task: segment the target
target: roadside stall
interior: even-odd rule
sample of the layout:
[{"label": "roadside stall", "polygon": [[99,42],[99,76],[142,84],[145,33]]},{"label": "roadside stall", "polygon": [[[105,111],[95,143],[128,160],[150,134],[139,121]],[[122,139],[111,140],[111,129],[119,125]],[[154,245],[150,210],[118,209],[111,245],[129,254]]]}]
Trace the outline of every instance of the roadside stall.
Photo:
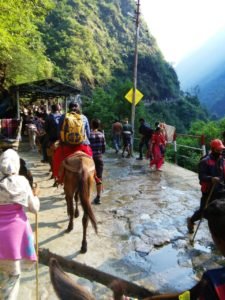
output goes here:
[{"label": "roadside stall", "polygon": [[[38,104],[42,103],[46,106],[47,110],[52,101],[59,103],[61,103],[64,109],[66,109],[66,104],[68,99],[73,99],[80,94],[80,90],[74,87],[52,79],[45,79],[37,81],[24,83],[22,84],[11,86],[9,90],[10,98],[10,106],[9,104],[9,100],[5,99],[6,104],[11,107],[15,107],[15,113],[10,117],[0,119],[0,150],[11,148],[18,150],[20,139],[21,141],[21,132],[23,123],[23,119],[21,113],[21,103],[31,104],[37,102]],[[2,101],[4,104],[4,99]]]}]

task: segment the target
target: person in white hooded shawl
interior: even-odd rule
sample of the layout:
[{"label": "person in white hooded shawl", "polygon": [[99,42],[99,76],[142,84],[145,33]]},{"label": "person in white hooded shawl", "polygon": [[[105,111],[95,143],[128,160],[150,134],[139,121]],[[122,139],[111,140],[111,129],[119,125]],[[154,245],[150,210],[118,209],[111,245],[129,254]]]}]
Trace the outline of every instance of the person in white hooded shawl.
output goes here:
[{"label": "person in white hooded shawl", "polygon": [[32,190],[27,179],[23,176],[17,175],[19,174],[20,162],[19,156],[16,151],[8,148],[0,157],[0,242],[0,299],[4,299],[13,300],[18,298],[19,286],[22,262],[26,262],[34,263],[37,259],[34,246],[32,229],[25,213],[25,207],[31,212],[35,213],[39,210],[40,204],[39,200],[36,194],[38,190],[35,188]]}]

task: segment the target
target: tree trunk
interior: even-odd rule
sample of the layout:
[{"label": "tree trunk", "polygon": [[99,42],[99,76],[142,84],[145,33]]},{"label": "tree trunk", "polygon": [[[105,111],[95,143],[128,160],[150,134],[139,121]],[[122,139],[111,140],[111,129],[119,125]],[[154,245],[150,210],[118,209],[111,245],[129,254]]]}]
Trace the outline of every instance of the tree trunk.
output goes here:
[{"label": "tree trunk", "polygon": [[2,63],[0,63],[0,94],[3,90],[4,92],[4,85],[6,74],[6,66],[7,68],[6,64]]}]

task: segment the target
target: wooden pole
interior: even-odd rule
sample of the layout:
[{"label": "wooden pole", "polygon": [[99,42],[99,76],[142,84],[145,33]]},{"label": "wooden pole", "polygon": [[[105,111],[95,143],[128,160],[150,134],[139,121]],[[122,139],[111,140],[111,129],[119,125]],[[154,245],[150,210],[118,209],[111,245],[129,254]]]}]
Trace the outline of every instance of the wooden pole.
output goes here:
[{"label": "wooden pole", "polygon": [[[205,209],[207,208],[212,196],[216,183],[214,183],[211,188],[210,192],[206,200],[206,202],[204,208]],[[198,224],[193,236],[193,238],[191,240],[191,244],[193,244],[197,233],[199,228],[202,221],[203,216],[203,212],[201,215],[201,217]]]},{"label": "wooden pole", "polygon": [[155,295],[154,293],[150,291],[145,288],[133,283],[104,272],[94,268],[78,262],[65,259],[64,257],[58,255],[51,252],[47,249],[39,249],[39,262],[45,265],[49,266],[50,258],[55,258],[58,262],[65,272],[68,272],[76,275],[80,277],[83,277],[91,281],[97,282],[106,286],[108,286],[115,280],[120,280],[126,288],[125,293],[128,297],[129,296],[140,298],[149,297]]},{"label": "wooden pole", "polygon": [[20,107],[19,98],[20,98],[19,94],[19,90],[17,90],[16,93],[16,99],[17,113],[17,119],[20,119]]},{"label": "wooden pole", "polygon": [[38,273],[39,269],[38,271],[39,257],[39,253],[38,248],[39,250],[38,243],[38,213],[36,213],[35,216],[35,234],[36,250],[37,259],[36,264],[36,300],[38,300],[39,296],[39,271]]},{"label": "wooden pole", "polygon": [[135,38],[135,42],[134,61],[133,80],[133,90],[132,103],[131,118],[131,122],[133,133],[133,139],[131,147],[131,153],[133,156],[133,145],[135,133],[135,108],[137,83],[137,74],[138,56],[138,46],[139,30],[140,20],[139,22],[140,14],[140,0],[138,0],[137,3],[137,7],[135,25],[136,23]]}]

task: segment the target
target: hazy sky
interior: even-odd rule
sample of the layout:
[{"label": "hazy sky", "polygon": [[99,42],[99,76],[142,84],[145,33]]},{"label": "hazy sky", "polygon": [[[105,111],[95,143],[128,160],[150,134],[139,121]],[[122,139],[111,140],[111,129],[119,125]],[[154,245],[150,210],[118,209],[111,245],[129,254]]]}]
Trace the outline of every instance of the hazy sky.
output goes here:
[{"label": "hazy sky", "polygon": [[156,39],[158,45],[167,61],[175,64],[181,60],[180,59],[200,46],[211,36],[225,26],[225,0],[140,0],[141,6],[140,6],[142,15],[147,23],[151,33]]}]

